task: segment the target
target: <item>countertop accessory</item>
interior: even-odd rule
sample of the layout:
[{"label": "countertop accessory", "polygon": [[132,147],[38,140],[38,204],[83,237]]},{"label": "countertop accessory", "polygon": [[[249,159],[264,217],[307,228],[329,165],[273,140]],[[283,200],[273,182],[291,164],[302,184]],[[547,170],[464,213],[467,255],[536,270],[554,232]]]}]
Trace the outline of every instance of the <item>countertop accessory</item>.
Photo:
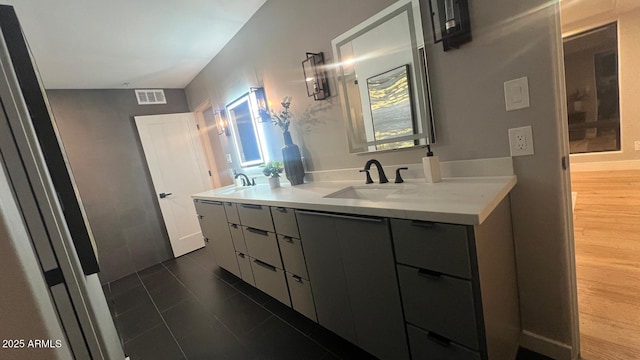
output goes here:
[{"label": "countertop accessory", "polygon": [[441,181],[441,172],[440,168],[439,157],[434,155],[430,148],[430,145],[426,145],[428,150],[426,156],[422,158],[425,180],[428,183],[436,183]]}]

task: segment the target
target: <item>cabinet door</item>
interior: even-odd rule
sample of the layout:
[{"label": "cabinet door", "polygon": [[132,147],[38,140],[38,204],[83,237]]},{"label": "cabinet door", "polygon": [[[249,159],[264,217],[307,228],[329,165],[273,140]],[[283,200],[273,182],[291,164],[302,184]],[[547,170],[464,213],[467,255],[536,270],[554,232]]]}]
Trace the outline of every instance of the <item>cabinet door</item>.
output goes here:
[{"label": "cabinet door", "polygon": [[313,298],[315,303],[318,323],[349,341],[357,344],[344,269],[339,249],[338,235],[334,218],[308,212],[296,212],[301,239],[306,255],[306,260],[309,279],[313,288]]},{"label": "cabinet door", "polygon": [[340,250],[342,257],[358,344],[362,348],[381,359],[408,359],[409,355],[399,289],[397,280],[395,263],[388,219],[344,216],[335,219],[335,227],[338,234]]},{"label": "cabinet door", "polygon": [[219,266],[239,277],[241,276],[231,235],[228,225],[224,206],[222,202],[203,200],[195,200],[195,205],[207,249],[211,248],[216,262]]}]

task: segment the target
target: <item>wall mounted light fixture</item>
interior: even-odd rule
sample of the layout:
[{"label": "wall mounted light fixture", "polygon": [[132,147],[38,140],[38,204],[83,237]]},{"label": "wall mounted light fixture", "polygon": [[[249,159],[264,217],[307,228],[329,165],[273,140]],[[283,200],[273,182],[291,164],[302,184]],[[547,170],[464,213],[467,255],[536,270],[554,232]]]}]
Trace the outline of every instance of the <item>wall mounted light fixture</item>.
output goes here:
[{"label": "wall mounted light fixture", "polygon": [[471,41],[471,33],[468,0],[429,0],[429,4],[432,16],[431,22],[434,41],[435,43],[442,42],[444,51],[447,51],[453,48],[457,48],[463,44]]},{"label": "wall mounted light fixture", "polygon": [[214,115],[218,131],[218,135],[223,135],[230,136],[230,131],[224,108],[223,110],[218,110],[214,111]]},{"label": "wall mounted light fixture", "polygon": [[318,53],[312,53],[306,52],[306,59],[302,63],[303,70],[307,91],[309,97],[313,96],[315,100],[322,100],[330,96],[326,73],[323,68],[324,62],[324,57],[322,52]]},{"label": "wall mounted light fixture", "polygon": [[253,116],[258,119],[259,122],[271,122],[271,117],[265,92],[263,87],[250,87],[249,94],[252,108],[254,112]]}]

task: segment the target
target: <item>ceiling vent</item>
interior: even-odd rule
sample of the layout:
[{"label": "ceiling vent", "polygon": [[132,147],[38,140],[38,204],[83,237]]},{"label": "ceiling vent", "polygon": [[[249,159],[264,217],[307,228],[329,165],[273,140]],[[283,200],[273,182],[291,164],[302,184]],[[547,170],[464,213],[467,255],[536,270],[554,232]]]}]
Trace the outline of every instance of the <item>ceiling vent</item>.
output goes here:
[{"label": "ceiling vent", "polygon": [[136,95],[137,99],[139,105],[164,104],[167,103],[165,95],[163,90],[159,89],[153,89],[149,90],[135,90]]}]

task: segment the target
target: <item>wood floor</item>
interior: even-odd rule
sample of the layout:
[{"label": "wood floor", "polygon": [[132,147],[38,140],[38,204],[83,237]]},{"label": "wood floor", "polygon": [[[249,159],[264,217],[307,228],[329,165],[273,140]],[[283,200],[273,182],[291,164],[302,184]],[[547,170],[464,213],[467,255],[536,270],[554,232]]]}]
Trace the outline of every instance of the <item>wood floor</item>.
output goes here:
[{"label": "wood floor", "polygon": [[577,192],[574,215],[574,222],[581,343],[581,357],[586,360],[607,359],[640,359],[640,170],[593,172],[572,172],[572,191]]}]

